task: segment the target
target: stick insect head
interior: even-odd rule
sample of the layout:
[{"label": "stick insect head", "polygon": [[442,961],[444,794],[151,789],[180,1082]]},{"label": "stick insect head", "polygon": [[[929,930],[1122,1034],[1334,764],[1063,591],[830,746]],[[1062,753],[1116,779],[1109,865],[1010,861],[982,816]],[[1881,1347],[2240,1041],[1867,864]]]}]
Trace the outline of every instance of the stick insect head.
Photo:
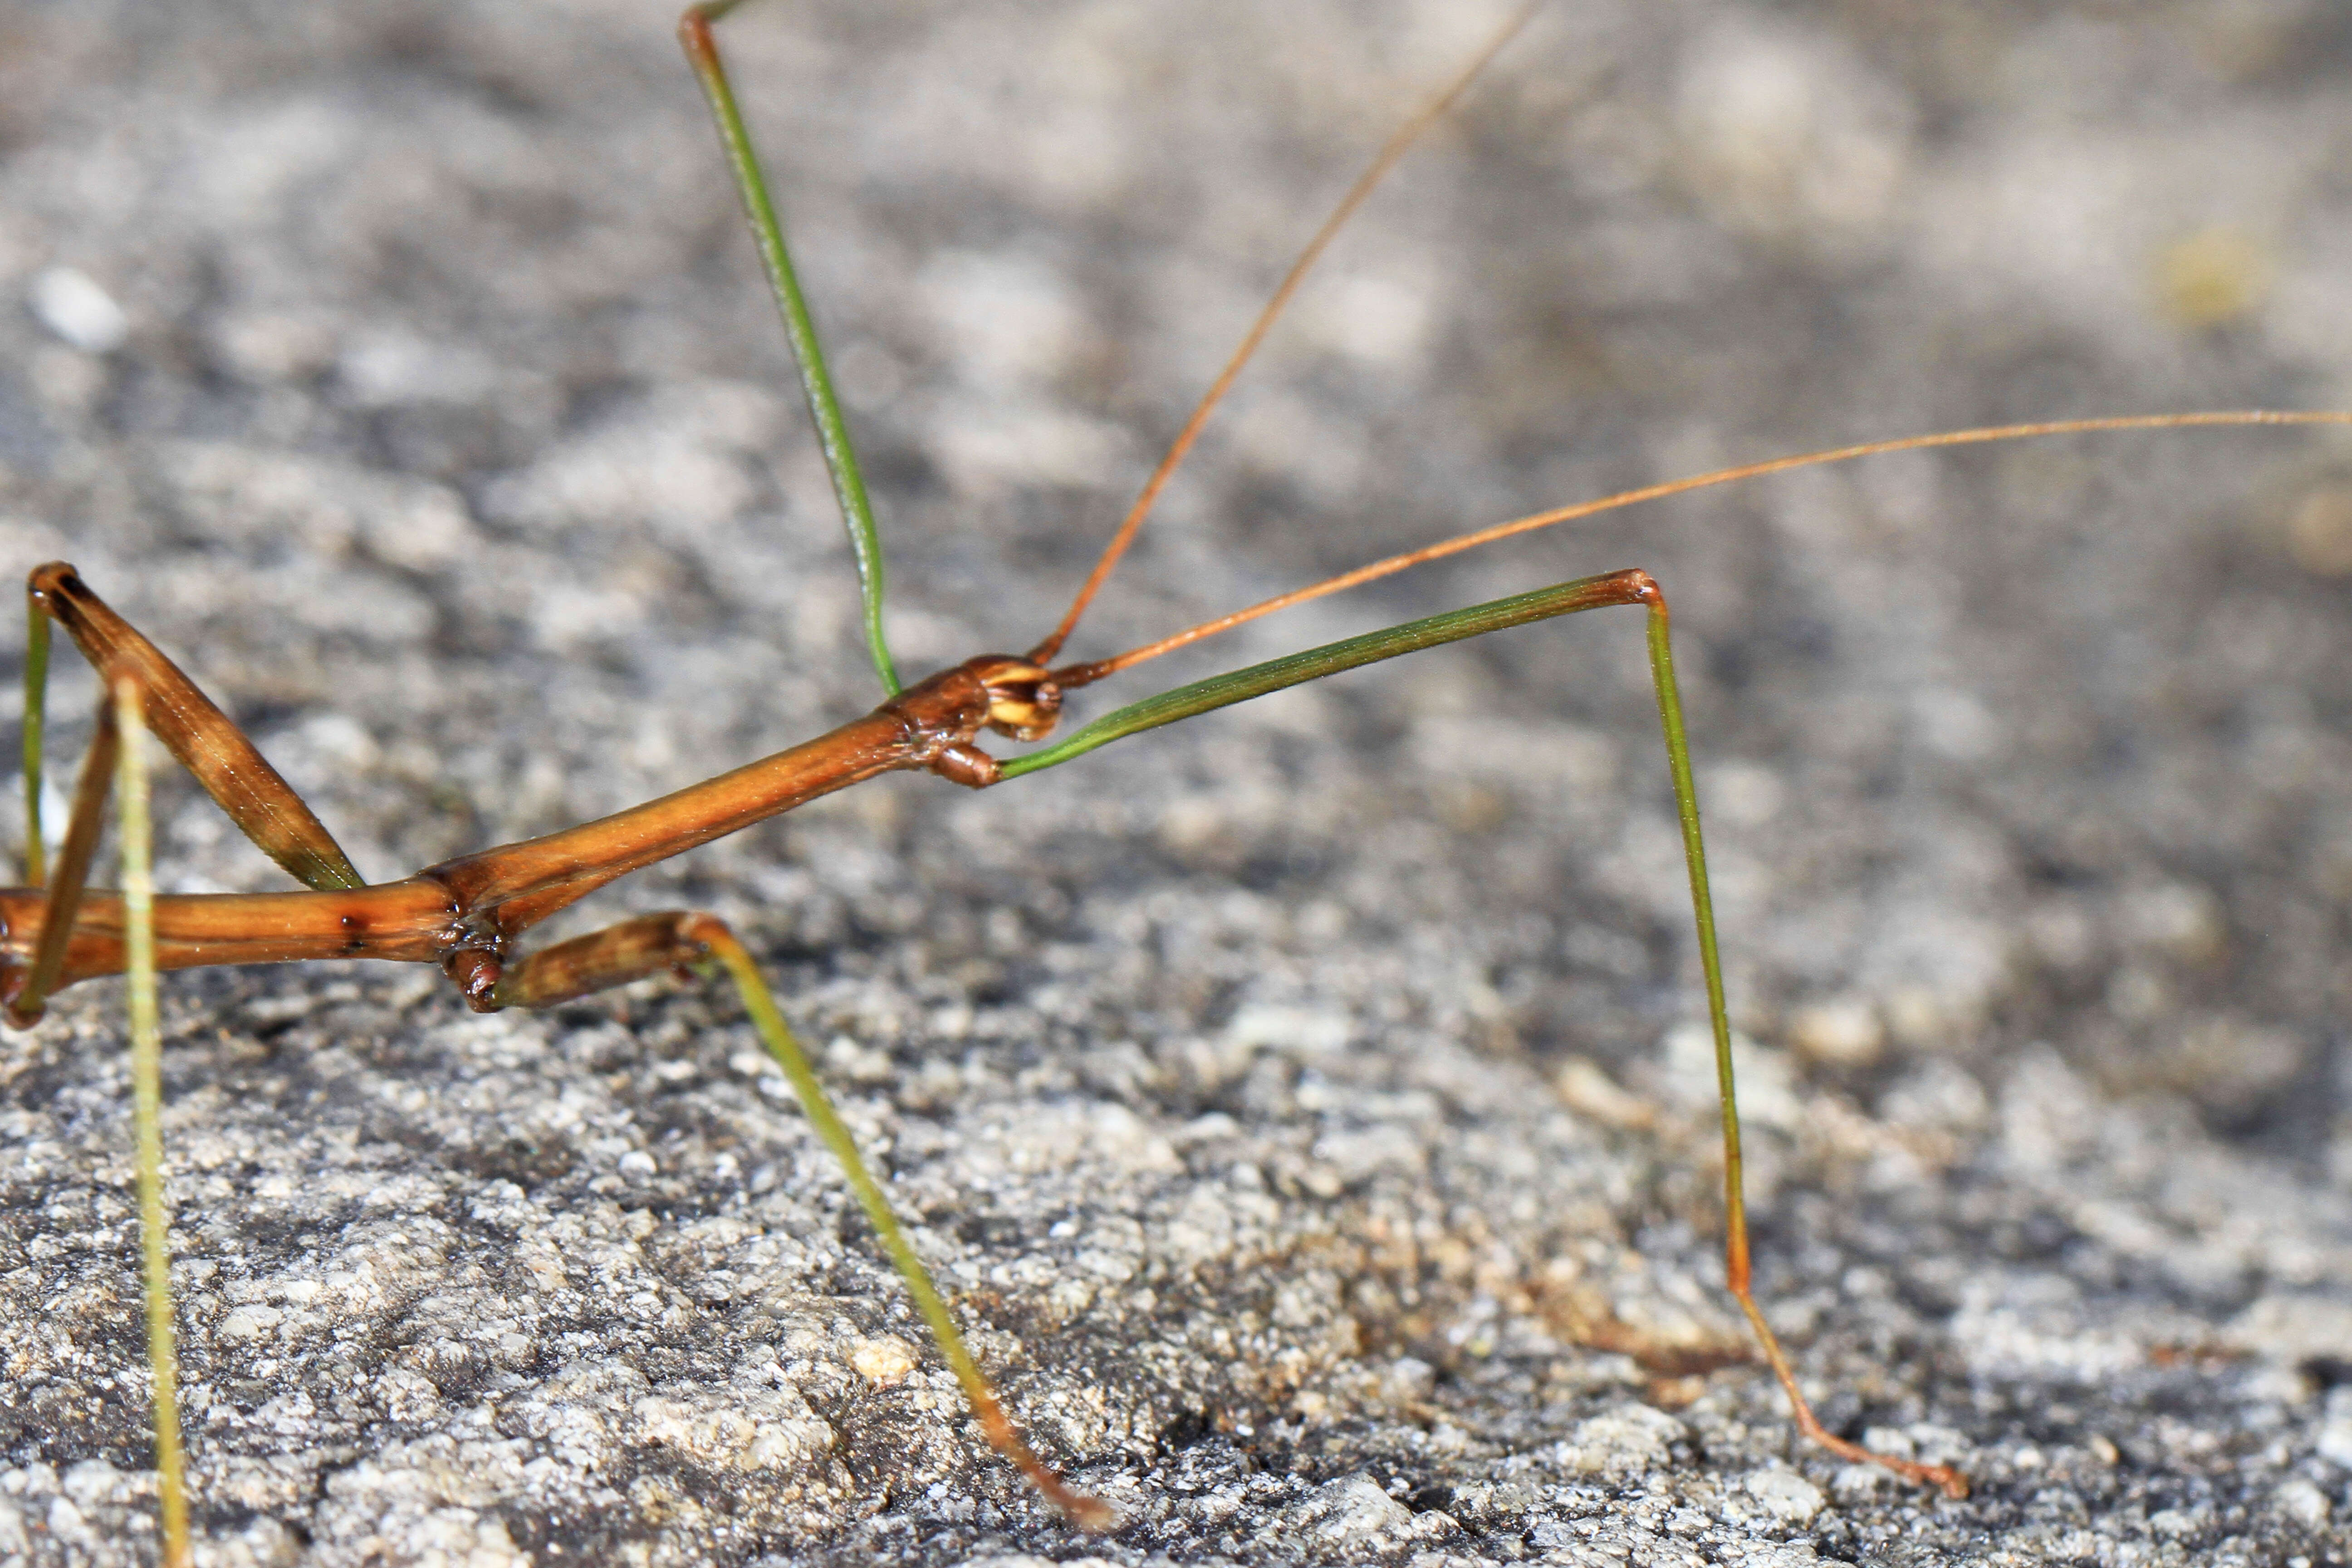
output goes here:
[{"label": "stick insect head", "polygon": [[1041,740],[1051,732],[1058,720],[1063,701],[1063,687],[1047,669],[1024,658],[1007,655],[988,655],[972,660],[964,668],[984,686],[988,700],[985,726],[998,734],[1024,742]]}]

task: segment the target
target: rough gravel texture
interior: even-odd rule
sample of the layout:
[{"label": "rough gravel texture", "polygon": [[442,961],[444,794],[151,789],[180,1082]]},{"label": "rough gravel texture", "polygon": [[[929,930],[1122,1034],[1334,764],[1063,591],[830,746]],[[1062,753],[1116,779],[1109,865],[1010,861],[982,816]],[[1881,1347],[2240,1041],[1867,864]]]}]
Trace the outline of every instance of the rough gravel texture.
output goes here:
[{"label": "rough gravel texture", "polygon": [[[2352,1551],[2352,1085],[2344,901],[2352,889],[2352,443],[2265,432],[2064,441],[1822,471],[1622,514],[1251,628],[1085,706],[1428,610],[1603,568],[1648,566],[1675,603],[1747,1072],[1762,1294],[1836,1430],[1963,1467],[1977,1495],[1946,1503],[1800,1447],[1720,1289],[1718,1176],[1694,954],[1635,616],[1622,611],[1489,639],[1141,739],[981,796],[922,776],[867,785],[622,884],[564,926],[687,906],[740,922],[1031,1434],[1130,1521],[1108,1539],[1074,1536],[983,1447],[834,1173],[725,992],[662,982],[541,1016],[467,1015],[431,971],[355,965],[188,974],[167,983],[174,1244],[200,1522],[208,1563],[2344,1563]],[[634,3],[13,4],[0,9],[0,563],[67,558],[235,711],[374,878],[604,812],[814,733],[872,702],[845,552],[750,248],[663,9]],[[1389,549],[1709,464],[1929,428],[2088,412],[2352,404],[2352,18],[2329,0],[2098,5],[1560,0],[1363,214],[1202,449],[1077,649],[1098,654]],[[1034,638],[1291,252],[1383,134],[1500,16],[1486,2],[789,5],[729,24],[889,530],[901,656],[915,668]],[[142,1563],[154,1552],[118,986],[102,983],[0,1051],[0,1563]],[[282,885],[182,779],[163,795],[164,879],[179,890]],[[91,681],[66,669],[58,778],[87,737]]]}]

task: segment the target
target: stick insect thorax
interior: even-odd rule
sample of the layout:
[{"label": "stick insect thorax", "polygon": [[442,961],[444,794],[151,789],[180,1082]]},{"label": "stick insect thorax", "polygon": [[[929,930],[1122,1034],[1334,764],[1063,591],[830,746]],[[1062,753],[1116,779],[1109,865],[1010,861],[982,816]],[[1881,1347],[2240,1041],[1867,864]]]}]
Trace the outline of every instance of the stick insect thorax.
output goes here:
[{"label": "stick insect thorax", "polygon": [[[974,788],[1003,776],[996,760],[974,744],[982,730],[1024,741],[1043,738],[1059,714],[1060,689],[1045,669],[1011,655],[979,656],[908,688],[868,714],[817,738],[635,807],[551,834],[436,865],[396,882],[274,893],[163,895],[154,900],[155,961],[159,970],[344,957],[439,963],[478,1011],[508,1005],[497,993],[512,943],[530,929],[620,877],[887,771],[925,770]],[[47,888],[0,889],[0,1003],[18,1027],[38,1020],[48,994],[79,980],[123,972],[128,963],[123,910],[117,895],[86,892],[63,910],[47,911]],[[131,677],[152,689],[195,691],[193,682],[92,593],[69,564],[37,568],[29,590],[37,612],[57,618],[109,680]],[[222,772],[226,742],[214,732],[157,726],[168,750],[201,778]],[[75,858],[69,842],[60,869]]]}]

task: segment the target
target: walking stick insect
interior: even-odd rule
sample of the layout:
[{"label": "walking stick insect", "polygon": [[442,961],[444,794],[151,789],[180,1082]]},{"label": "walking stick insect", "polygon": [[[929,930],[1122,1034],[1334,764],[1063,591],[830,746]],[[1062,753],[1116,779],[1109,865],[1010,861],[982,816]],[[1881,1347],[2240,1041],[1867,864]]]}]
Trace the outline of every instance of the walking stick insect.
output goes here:
[{"label": "walking stick insect", "polygon": [[[69,574],[50,571],[37,574],[33,588],[41,611],[65,624],[110,679],[110,694],[121,715],[121,734],[135,754],[141,726],[152,728],[175,751],[185,749],[202,776],[205,763],[227,761],[226,775],[206,781],[239,823],[314,891],[229,902],[166,900],[155,908],[161,966],[353,952],[443,963],[474,1001],[544,1005],[571,988],[677,967],[681,961],[718,961],[734,975],[782,1059],[793,1060],[781,1021],[762,1010],[759,984],[724,931],[665,916],[630,923],[604,935],[529,956],[509,950],[507,942],[556,903],[584,894],[589,885],[621,874],[654,852],[634,844],[615,854],[612,836],[593,839],[566,837],[559,848],[541,840],[531,854],[494,851],[427,872],[435,885],[446,889],[455,866],[487,879],[483,886],[464,889],[464,910],[452,910],[449,895],[411,883],[362,891],[323,830],[267,782],[256,792],[250,784],[258,756],[240,749],[240,738],[205,709],[180,708],[176,700],[185,696],[168,671],[150,659],[143,641],[133,640]],[[1540,616],[1613,604],[1651,605],[1654,647],[1661,667],[1661,700],[1671,746],[1681,752],[1665,658],[1663,610],[1652,585],[1636,574],[1618,574],[1403,626],[1369,639],[1335,646],[1181,691],[1114,715],[1057,748],[999,770],[995,776],[1017,776],[1147,725],[1166,722],[1298,679]],[[12,955],[17,960],[12,997],[21,1014],[36,1013],[45,994],[72,980],[124,967],[132,972],[134,1009],[140,1009],[153,966],[141,959],[139,877],[126,873],[126,901],[121,906],[91,894],[68,917],[100,816],[96,800],[110,773],[94,752],[68,837],[67,855],[43,893],[20,892],[7,907]],[[903,742],[905,752],[866,758],[856,766],[925,766],[971,783],[992,782],[986,765],[969,750],[980,695],[987,697],[986,721],[1015,731],[1037,728],[1053,691],[1140,661],[1173,640],[1095,664],[1044,672],[1059,676],[1049,689],[1038,677],[1054,652],[961,670],[961,705],[954,708],[953,721],[922,732],[922,740]],[[1675,769],[1694,857],[1694,889],[1704,889],[1696,866],[1696,818],[1685,761]],[[126,840],[140,842],[134,754],[128,761],[123,795]],[[829,442],[845,458],[835,479],[845,489],[857,487],[837,417],[821,412]],[[763,795],[755,808],[729,796],[718,821],[732,825],[741,813],[804,798],[787,790]],[[869,626],[877,623],[880,599],[878,569],[871,567],[871,531],[854,524],[870,563],[866,574]],[[1737,1208],[1737,1159],[1731,1163],[1734,1279],[1741,1279],[1745,1227]],[[689,32],[715,93],[723,94],[724,81],[704,32],[690,26]],[[688,847],[695,834],[726,830],[708,819],[658,841],[663,854]],[[1410,563],[1399,559],[1308,591],[1328,592]],[[803,315],[793,313],[795,335],[809,339],[808,374],[821,384],[823,373]],[[460,914],[486,916],[488,927],[452,932],[452,916]],[[783,266],[781,237],[772,225],[762,225],[772,264]],[[727,109],[721,117],[747,174],[748,154]],[[151,1092],[142,1094],[143,1139],[151,1139],[153,1121]],[[1719,1047],[1724,1028],[1720,995],[1710,995]],[[2023,431],[1974,432],[1936,439],[1956,442]],[[927,682],[908,701],[918,706],[940,695]],[[551,880],[527,881],[556,861],[563,866]],[[902,724],[909,710],[905,705],[892,711],[885,728]],[[2210,422],[2251,422],[2264,416],[2216,416]],[[1239,621],[1234,617],[1183,635],[1192,637]],[[860,1198],[878,1205],[878,1191],[862,1182]],[[877,664],[887,669],[887,655],[877,637],[874,644]],[[144,1031],[142,1059],[152,1060],[152,1031]],[[933,1295],[925,1303],[939,1321],[945,1318]],[[761,780],[775,788],[774,759]],[[1001,1423],[991,1432],[1001,1443],[1010,1441]],[[111,678],[131,675],[128,694]],[[1086,1513],[1084,1500],[1072,1499],[1065,1505]],[[909,1285],[923,1298],[926,1290],[910,1273]],[[704,805],[721,804],[719,795],[699,795]],[[122,932],[121,952],[114,951],[114,931]],[[2041,427],[2049,430],[2090,428],[2076,425]],[[40,939],[44,932],[58,933],[46,949]],[[1702,942],[1712,948],[1702,914]],[[814,394],[823,410],[828,399],[819,391]],[[659,824],[671,828],[679,820],[672,816]],[[942,1347],[957,1360],[951,1338]],[[741,788],[755,783],[733,774]],[[1549,521],[1565,521],[1565,512],[1549,514]],[[878,1211],[877,1225],[891,1234]],[[143,1162],[152,1175],[152,1157]],[[36,787],[26,796],[37,803]]]}]

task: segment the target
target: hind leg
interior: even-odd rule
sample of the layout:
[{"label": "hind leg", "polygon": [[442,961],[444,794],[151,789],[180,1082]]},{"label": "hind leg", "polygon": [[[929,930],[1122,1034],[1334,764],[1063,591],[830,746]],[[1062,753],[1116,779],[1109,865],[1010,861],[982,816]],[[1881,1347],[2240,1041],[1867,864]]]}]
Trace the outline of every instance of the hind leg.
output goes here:
[{"label": "hind leg", "polygon": [[243,833],[306,887],[320,890],[361,888],[366,884],[323,825],[236,724],[165,655],[95,595],[68,563],[51,563],[35,569],[26,579],[30,629],[26,668],[24,767],[28,815],[27,869],[32,885],[41,885],[38,805],[49,620],[62,626],[109,689],[124,677],[134,680],[144,694],[146,726],[191,773]]}]

